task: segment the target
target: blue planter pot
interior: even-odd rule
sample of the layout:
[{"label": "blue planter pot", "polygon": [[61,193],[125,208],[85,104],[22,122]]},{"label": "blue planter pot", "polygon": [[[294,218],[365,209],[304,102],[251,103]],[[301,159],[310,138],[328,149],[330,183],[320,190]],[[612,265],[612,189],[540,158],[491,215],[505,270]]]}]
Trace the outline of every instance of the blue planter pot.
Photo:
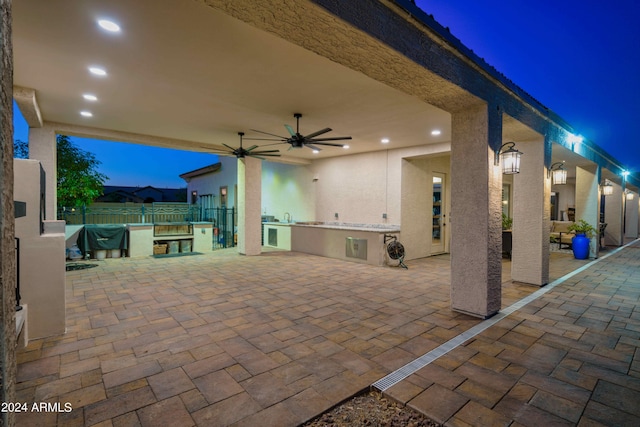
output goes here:
[{"label": "blue planter pot", "polygon": [[583,234],[579,234],[572,238],[572,246],[574,257],[577,259],[587,259],[589,255],[590,238]]}]

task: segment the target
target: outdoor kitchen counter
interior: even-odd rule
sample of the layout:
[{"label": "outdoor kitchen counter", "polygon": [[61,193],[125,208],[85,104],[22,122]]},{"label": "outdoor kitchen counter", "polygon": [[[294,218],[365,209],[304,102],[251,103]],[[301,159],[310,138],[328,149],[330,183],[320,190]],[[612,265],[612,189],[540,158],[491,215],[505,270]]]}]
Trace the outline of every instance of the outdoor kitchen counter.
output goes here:
[{"label": "outdoor kitchen counter", "polygon": [[380,266],[386,264],[386,254],[385,235],[399,235],[400,227],[396,225],[378,224],[325,223],[315,222],[300,222],[291,224],[291,250],[321,256],[348,261]]},{"label": "outdoor kitchen counter", "polygon": [[265,246],[277,248],[285,250],[291,250],[291,231],[290,227],[294,223],[280,222],[263,222],[263,245]]}]

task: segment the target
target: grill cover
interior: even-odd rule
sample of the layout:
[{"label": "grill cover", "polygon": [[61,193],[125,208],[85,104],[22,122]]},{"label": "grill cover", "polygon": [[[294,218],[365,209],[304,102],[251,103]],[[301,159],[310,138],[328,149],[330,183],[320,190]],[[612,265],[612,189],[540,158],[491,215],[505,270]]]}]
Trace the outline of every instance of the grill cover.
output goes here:
[{"label": "grill cover", "polygon": [[77,243],[82,253],[90,251],[99,250],[128,249],[128,243],[126,229],[125,225],[85,225],[79,235]]}]

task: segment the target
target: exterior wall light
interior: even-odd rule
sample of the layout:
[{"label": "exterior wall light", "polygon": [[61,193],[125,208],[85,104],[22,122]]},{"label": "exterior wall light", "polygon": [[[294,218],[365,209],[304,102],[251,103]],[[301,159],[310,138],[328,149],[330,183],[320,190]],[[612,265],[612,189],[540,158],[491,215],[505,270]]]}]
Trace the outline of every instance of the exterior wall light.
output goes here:
[{"label": "exterior wall light", "polygon": [[566,184],[567,176],[567,171],[564,167],[564,162],[557,162],[552,164],[548,171],[548,177],[551,176],[552,178],[552,183],[555,185],[562,185]]},{"label": "exterior wall light", "polygon": [[613,193],[613,186],[609,180],[605,180],[604,184],[602,186],[602,194],[605,196],[612,195]]},{"label": "exterior wall light", "polygon": [[571,145],[571,150],[574,151],[575,151],[577,145],[581,144],[583,140],[583,138],[581,136],[570,134],[567,139],[568,141]]},{"label": "exterior wall light", "polygon": [[516,174],[520,172],[520,164],[521,156],[523,153],[515,149],[515,142],[507,142],[501,146],[496,154],[495,163],[497,165],[501,163],[502,165],[502,170],[503,174]]},{"label": "exterior wall light", "polygon": [[625,193],[626,200],[630,201],[634,200],[634,193],[631,191],[627,189],[628,190],[625,190],[626,195]]}]

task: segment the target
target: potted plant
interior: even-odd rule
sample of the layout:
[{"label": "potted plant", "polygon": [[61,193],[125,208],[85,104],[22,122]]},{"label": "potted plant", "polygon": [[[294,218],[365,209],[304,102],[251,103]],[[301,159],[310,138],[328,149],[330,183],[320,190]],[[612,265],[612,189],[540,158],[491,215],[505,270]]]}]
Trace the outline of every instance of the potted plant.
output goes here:
[{"label": "potted plant", "polygon": [[508,258],[511,259],[512,249],[512,233],[511,231],[513,220],[508,216],[504,213],[502,213],[502,251],[503,255],[507,255]]},{"label": "potted plant", "polygon": [[508,216],[504,213],[502,213],[502,229],[505,230],[511,230],[513,219]]},{"label": "potted plant", "polygon": [[594,236],[595,232],[595,228],[581,218],[579,221],[569,226],[568,230],[576,233],[576,236],[572,240],[572,250],[576,259],[587,259],[589,254],[590,238]]}]

